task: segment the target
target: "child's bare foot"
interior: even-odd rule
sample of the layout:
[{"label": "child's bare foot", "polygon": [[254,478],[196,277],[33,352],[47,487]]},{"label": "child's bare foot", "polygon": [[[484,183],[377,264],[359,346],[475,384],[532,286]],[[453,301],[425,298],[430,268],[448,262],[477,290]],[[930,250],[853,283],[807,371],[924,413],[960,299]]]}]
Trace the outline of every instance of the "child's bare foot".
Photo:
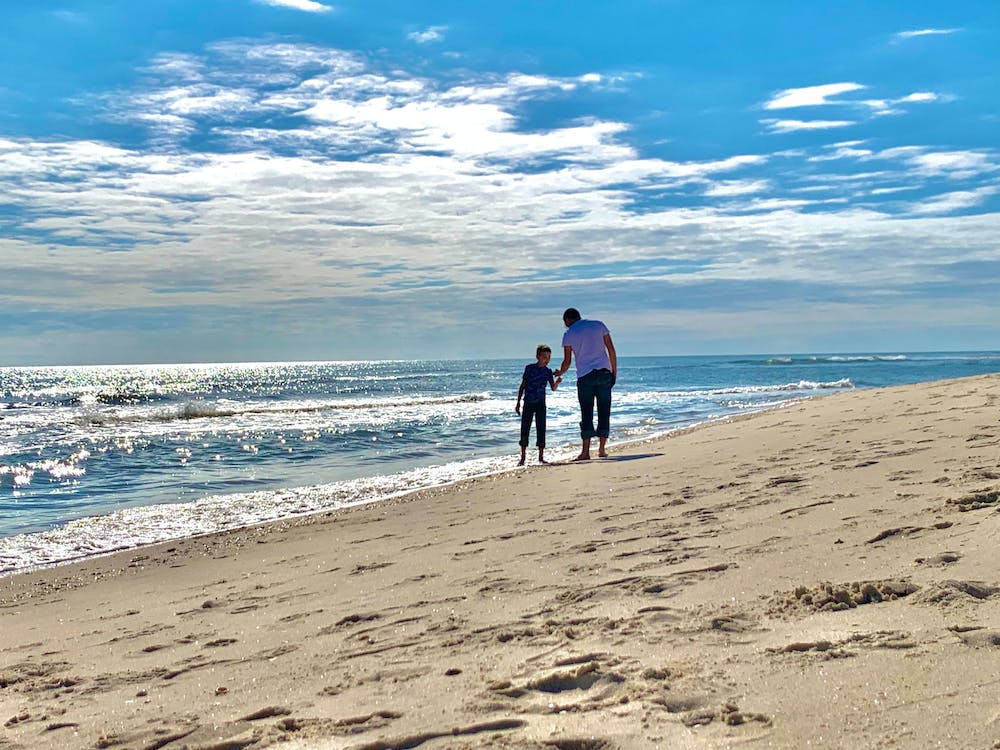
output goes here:
[{"label": "child's bare foot", "polygon": [[517,466],[524,466],[525,464],[525,460],[523,457],[518,461]]},{"label": "child's bare foot", "polygon": [[542,457],[539,457],[538,461],[540,465],[541,464],[548,464],[548,461]]},{"label": "child's bare foot", "polygon": [[608,453],[604,450],[600,450],[598,454],[599,458],[606,458],[608,457]]},{"label": "child's bare foot", "polygon": [[582,453],[573,460],[575,461],[588,461],[592,458],[591,457],[589,453]]}]

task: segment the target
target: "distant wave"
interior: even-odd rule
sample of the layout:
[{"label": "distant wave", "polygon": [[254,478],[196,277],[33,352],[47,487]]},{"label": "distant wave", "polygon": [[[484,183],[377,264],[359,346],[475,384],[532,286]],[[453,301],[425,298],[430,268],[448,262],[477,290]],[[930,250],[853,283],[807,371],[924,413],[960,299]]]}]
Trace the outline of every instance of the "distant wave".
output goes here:
[{"label": "distant wave", "polygon": [[827,358],[817,358],[817,361],[845,362],[866,361],[877,361],[881,362],[904,361],[908,360],[907,355],[834,355]]},{"label": "distant wave", "polygon": [[169,400],[170,395],[156,391],[100,391],[65,388],[54,388],[32,391],[11,391],[5,396],[12,401],[4,405],[7,408],[51,407],[67,407],[90,406],[101,404],[111,406],[132,406],[146,403]]},{"label": "distant wave", "polygon": [[255,414],[271,415],[278,414],[295,414],[345,410],[384,410],[425,406],[482,402],[490,399],[490,393],[482,393],[443,397],[419,397],[332,401],[318,403],[314,402],[272,402],[268,403],[210,402],[196,400],[183,402],[171,407],[154,411],[128,412],[89,412],[79,415],[75,420],[78,424],[91,425],[144,422],[165,422],[232,417]]},{"label": "distant wave", "polygon": [[750,386],[743,386],[715,389],[705,389],[686,391],[667,391],[641,392],[629,394],[629,398],[639,401],[652,401],[662,398],[675,398],[688,399],[701,397],[728,396],[744,394],[748,395],[753,394],[799,392],[819,390],[850,389],[855,387],[854,383],[849,377],[834,381],[822,382],[802,380],[792,383]]},{"label": "distant wave", "polygon": [[898,354],[889,355],[830,355],[793,357],[789,356],[771,357],[764,360],[736,360],[740,364],[758,364],[777,365],[831,363],[860,362],[900,362],[909,360],[908,355]]},{"label": "distant wave", "polygon": [[396,381],[419,380],[444,376],[450,374],[442,372],[418,372],[414,373],[410,373],[387,375],[373,375],[365,373],[332,377],[328,378],[332,382],[391,382]]}]

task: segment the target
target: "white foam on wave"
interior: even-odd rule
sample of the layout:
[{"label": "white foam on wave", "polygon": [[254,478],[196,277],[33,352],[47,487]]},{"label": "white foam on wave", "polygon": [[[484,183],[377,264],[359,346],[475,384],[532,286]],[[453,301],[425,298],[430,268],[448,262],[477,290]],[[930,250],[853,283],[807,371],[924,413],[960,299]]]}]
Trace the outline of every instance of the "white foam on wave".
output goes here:
[{"label": "white foam on wave", "polygon": [[874,361],[881,362],[908,361],[907,355],[898,354],[896,355],[834,355],[827,357],[821,357],[815,358],[815,361],[846,362],[869,362]]},{"label": "white foam on wave", "polygon": [[102,410],[84,410],[73,417],[73,421],[81,425],[107,426],[116,424],[170,422],[260,415],[265,416],[347,411],[380,413],[384,414],[389,410],[431,406],[435,407],[488,401],[491,397],[490,392],[481,392],[442,397],[392,397],[380,398],[297,401],[253,401],[243,402],[221,399],[216,401],[192,400],[164,407],[160,406]]},{"label": "white foam on wave", "polygon": [[714,389],[700,389],[684,391],[654,391],[629,393],[626,398],[635,402],[646,403],[663,400],[708,398],[717,396],[746,395],[774,393],[821,391],[841,389],[851,389],[856,386],[850,378],[844,378],[834,381],[814,381],[802,380],[792,383],[751,386],[743,386]]},{"label": "white foam on wave", "polygon": [[511,469],[512,458],[505,456],[454,463],[317,486],[213,496],[191,502],[121,509],[106,515],[86,517],[68,522],[48,531],[0,538],[0,575],[56,564],[150,544],[249,526],[269,521],[291,518],[389,499],[414,491]]}]

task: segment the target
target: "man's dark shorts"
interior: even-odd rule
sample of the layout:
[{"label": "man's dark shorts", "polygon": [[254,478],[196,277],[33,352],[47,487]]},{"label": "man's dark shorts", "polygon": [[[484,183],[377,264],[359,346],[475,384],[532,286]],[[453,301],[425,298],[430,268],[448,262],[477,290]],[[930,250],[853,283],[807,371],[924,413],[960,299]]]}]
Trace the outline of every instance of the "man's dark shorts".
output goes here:
[{"label": "man's dark shorts", "polygon": [[[577,389],[581,412],[581,439],[589,439],[595,437],[609,437],[610,423],[612,380],[612,372],[607,369],[593,370],[577,380]],[[594,423],[594,412],[595,402],[597,409],[597,425],[595,430]]]}]

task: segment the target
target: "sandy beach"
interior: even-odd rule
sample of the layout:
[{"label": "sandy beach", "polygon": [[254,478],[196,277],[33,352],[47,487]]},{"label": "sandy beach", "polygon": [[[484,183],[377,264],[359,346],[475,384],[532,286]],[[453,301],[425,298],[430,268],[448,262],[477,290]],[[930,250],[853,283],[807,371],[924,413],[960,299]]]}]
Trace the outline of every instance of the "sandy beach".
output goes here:
[{"label": "sandy beach", "polygon": [[610,460],[537,467],[481,478],[371,506],[150,547],[0,580],[0,749],[91,748],[234,750],[245,748],[556,748],[563,750],[630,748],[1000,748],[1000,375],[843,393],[615,449]]}]

